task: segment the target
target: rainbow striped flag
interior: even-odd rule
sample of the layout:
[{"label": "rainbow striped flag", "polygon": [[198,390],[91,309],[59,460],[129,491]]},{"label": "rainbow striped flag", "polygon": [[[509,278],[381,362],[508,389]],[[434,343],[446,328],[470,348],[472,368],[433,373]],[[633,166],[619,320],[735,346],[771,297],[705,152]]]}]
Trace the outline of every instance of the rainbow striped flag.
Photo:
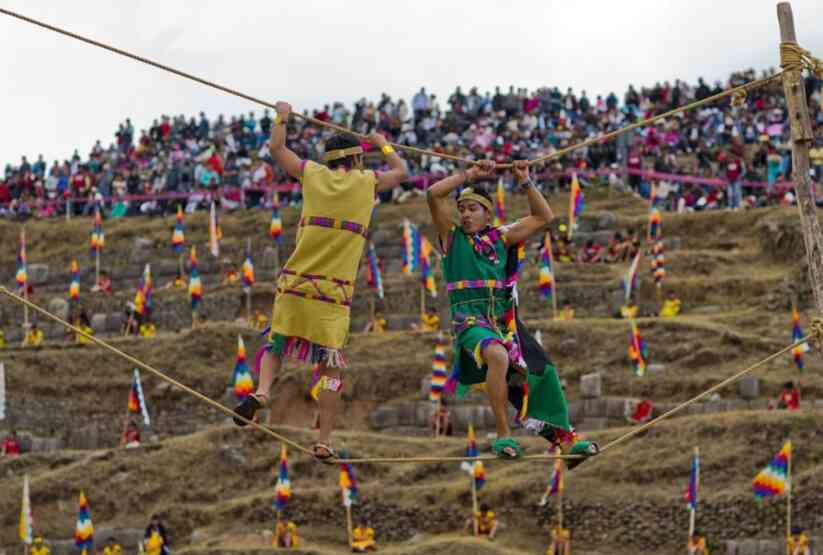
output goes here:
[{"label": "rainbow striped flag", "polygon": [[570,192],[569,211],[568,239],[571,240],[574,231],[577,227],[576,219],[580,215],[585,207],[585,200],[576,173],[573,173]]},{"label": "rainbow striped flag", "polygon": [[623,280],[625,301],[628,302],[631,297],[633,292],[637,289],[637,278],[639,262],[642,255],[642,253],[639,249],[627,272]]},{"label": "rainbow striped flag", "polygon": [[244,291],[248,292],[255,283],[255,276],[252,258],[250,250],[246,252],[246,257],[242,265],[242,278]]},{"label": "rainbow striped flag", "polygon": [[282,221],[279,212],[280,206],[279,193],[275,191],[272,201],[272,208],[271,219],[269,229],[270,236],[275,242],[280,243],[282,240]]},{"label": "rainbow striped flag", "polygon": [[502,178],[498,180],[494,202],[494,216],[493,225],[496,227],[504,224],[506,219],[505,216],[505,189]]},{"label": "rainbow striped flag", "polygon": [[753,480],[753,487],[754,495],[757,500],[762,500],[765,498],[780,495],[786,492],[791,486],[791,477],[788,471],[792,447],[791,441],[786,441],[784,445],[780,451],[772,460]]},{"label": "rainbow striped flag", "polygon": [[192,310],[196,310],[201,302],[203,293],[201,281],[199,275],[196,251],[196,246],[192,245],[190,253],[190,266],[189,285],[188,289],[190,297]]},{"label": "rainbow striped flag", "polygon": [[432,371],[429,400],[435,402],[441,399],[443,390],[448,379],[447,359],[446,352],[447,344],[441,332],[436,341],[432,363]]},{"label": "rainbow striped flag", "polygon": [[651,270],[655,284],[659,289],[662,285],[662,281],[666,274],[665,265],[664,247],[662,240],[658,240],[654,245],[651,260]]},{"label": "rainbow striped flag", "polygon": [[541,255],[538,279],[538,286],[540,293],[545,299],[550,300],[554,294],[555,284],[555,280],[553,272],[553,261],[550,232],[545,233],[543,246],[541,250]]},{"label": "rainbow striped flag", "polygon": [[82,490],[79,499],[79,510],[74,537],[76,547],[80,550],[83,555],[93,553],[93,542],[94,530],[91,518],[89,504]]},{"label": "rainbow striped flag", "polygon": [[[804,368],[803,354],[810,350],[810,346],[805,341],[792,349],[792,353],[793,359],[798,369],[802,371]],[[792,308],[792,321],[793,325],[792,332],[792,338],[793,342],[799,342],[804,336],[800,323],[800,317],[796,307],[793,303]]]},{"label": "rainbow striped flag", "polygon": [[131,414],[140,414],[143,416],[144,424],[149,427],[151,424],[146,402],[143,392],[138,369],[134,369],[133,378],[128,399],[128,412]]},{"label": "rainbow striped flag", "polygon": [[76,259],[72,259],[70,270],[71,279],[69,289],[69,299],[71,302],[75,302],[79,301],[80,290],[79,271],[78,265]]},{"label": "rainbow striped flag", "polygon": [[93,227],[90,238],[90,242],[91,254],[94,255],[102,252],[105,242],[105,238],[102,226],[102,219],[99,205],[96,205],[95,211]]},{"label": "rainbow striped flag", "polygon": [[630,322],[631,329],[630,334],[630,343],[628,353],[634,371],[636,375],[641,377],[645,374],[646,368],[646,362],[648,354],[645,342],[640,335],[636,322],[632,319]]},{"label": "rainbow striped flag", "polygon": [[689,483],[684,496],[686,503],[687,509],[693,511],[697,509],[699,484],[700,468],[699,455],[695,454],[692,459]]},{"label": "rainbow striped flag", "polygon": [[434,249],[430,241],[425,236],[417,235],[420,243],[419,254],[419,264],[421,281],[421,285],[425,291],[429,293],[433,298],[437,298],[437,289],[434,277],[434,269],[432,261],[433,253]]},{"label": "rainbow striped flag", "polygon": [[358,493],[357,484],[357,480],[352,465],[348,463],[340,463],[339,485],[341,489],[342,503],[344,507],[350,507],[356,501]]},{"label": "rainbow striped flag", "polygon": [[563,467],[562,460],[558,459],[554,463],[550,479],[550,483],[549,496],[561,493],[564,489],[564,483],[562,469]]},{"label": "rainbow striped flag", "polygon": [[275,494],[274,509],[281,512],[286,506],[291,495],[291,489],[288,473],[287,448],[283,443],[281,450],[279,463],[278,476],[275,488]]},{"label": "rainbow striped flag", "polygon": [[[471,461],[461,461],[460,468],[468,473],[474,481],[474,487],[479,490],[485,483],[485,470],[482,461],[477,460]],[[472,424],[469,424],[468,433],[467,437],[468,441],[465,457],[470,458],[476,458],[478,455],[475,432]]]},{"label": "rainbow striped flag", "polygon": [[173,230],[171,242],[173,252],[180,254],[183,251],[185,243],[184,228],[184,218],[182,206],[178,205],[175,225]]},{"label": "rainbow striped flag", "polygon": [[25,230],[21,229],[17,255],[16,278],[15,276],[17,287],[19,292],[26,292],[28,280],[27,271],[27,264],[26,243]]},{"label": "rainbow striped flag", "polygon": [[403,226],[403,273],[409,275],[416,271],[419,267],[421,246],[420,235],[416,226],[407,219],[404,219]]},{"label": "rainbow striped flag", "polygon": [[234,369],[232,382],[235,396],[238,401],[244,401],[253,391],[254,387],[254,383],[246,361],[246,348],[242,336],[238,335],[238,340],[236,364]]},{"label": "rainbow striped flag", "polygon": [[150,265],[146,264],[143,274],[134,298],[135,312],[142,316],[150,315],[152,307],[152,293],[153,289]]},{"label": "rainbow striped flag", "polygon": [[384,293],[382,273],[382,262],[377,255],[373,242],[369,242],[369,246],[367,252],[367,283],[370,288],[376,291],[378,298],[383,299],[384,297]]}]

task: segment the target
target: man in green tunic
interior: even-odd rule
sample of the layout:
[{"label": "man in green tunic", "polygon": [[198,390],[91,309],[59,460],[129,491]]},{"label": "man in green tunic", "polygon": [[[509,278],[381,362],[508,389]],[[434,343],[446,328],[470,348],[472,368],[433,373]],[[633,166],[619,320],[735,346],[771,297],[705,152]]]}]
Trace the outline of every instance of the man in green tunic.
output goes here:
[{"label": "man in green tunic", "polygon": [[[492,227],[492,202],[487,192],[468,186],[474,179],[494,175],[495,162],[482,160],[468,170],[459,172],[436,183],[428,191],[427,199],[444,256],[442,266],[448,292],[455,343],[456,370],[459,394],[473,384],[484,383],[496,421],[497,439],[491,446],[499,456],[513,458],[522,455],[522,448],[511,435],[506,402],[512,401],[526,427],[538,432],[554,444],[573,443],[571,453],[586,456],[597,453],[597,444],[577,439],[569,422],[567,405],[556,370],[542,350],[517,318],[516,285],[523,244],[526,239],[543,231],[553,217],[550,206],[531,181],[527,161],[516,162],[514,170],[519,186],[526,190],[531,214],[507,226]],[[464,186],[457,199],[459,225],[454,224],[449,198],[452,191]]]}]

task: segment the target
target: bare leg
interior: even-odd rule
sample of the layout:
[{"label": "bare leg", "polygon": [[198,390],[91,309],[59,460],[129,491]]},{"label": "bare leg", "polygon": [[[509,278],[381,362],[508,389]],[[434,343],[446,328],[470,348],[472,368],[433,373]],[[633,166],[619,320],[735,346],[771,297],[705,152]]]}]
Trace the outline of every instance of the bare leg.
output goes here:
[{"label": "bare leg", "polygon": [[271,386],[274,380],[275,374],[280,372],[282,365],[282,358],[278,355],[266,351],[261,360],[260,377],[257,389],[255,393],[257,396],[268,400]]},{"label": "bare leg", "polygon": [[[324,389],[319,392],[319,435],[318,440],[320,443],[329,444],[337,413],[338,400],[341,392]],[[340,379],[340,369],[336,368],[327,368],[325,364],[322,364],[319,370],[321,376],[325,376],[329,378]]]},{"label": "bare leg", "polygon": [[486,389],[490,404],[495,417],[497,434],[498,438],[506,438],[512,434],[509,426],[507,409],[508,395],[506,376],[509,365],[509,358],[506,350],[500,343],[491,343],[483,349],[482,355],[488,367],[486,379]]}]

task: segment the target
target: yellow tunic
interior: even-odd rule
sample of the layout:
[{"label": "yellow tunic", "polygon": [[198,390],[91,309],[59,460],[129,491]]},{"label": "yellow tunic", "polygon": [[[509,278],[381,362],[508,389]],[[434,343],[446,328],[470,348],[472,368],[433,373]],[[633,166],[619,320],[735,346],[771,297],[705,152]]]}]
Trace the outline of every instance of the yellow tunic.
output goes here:
[{"label": "yellow tunic", "polygon": [[678,299],[666,299],[660,311],[660,317],[664,317],[668,318],[677,316],[680,312],[681,308],[681,301]]},{"label": "yellow tunic", "polygon": [[[84,336],[79,334],[75,334],[75,342],[78,344],[86,344],[91,342],[91,340]],[[83,325],[79,326],[82,331],[90,335],[94,335],[94,330],[89,326]]]},{"label": "yellow tunic", "polygon": [[494,526],[495,522],[495,514],[492,510],[485,513],[479,511],[475,513],[478,524],[478,533],[482,535],[486,535],[490,534]]},{"label": "yellow tunic", "polygon": [[423,313],[421,316],[421,322],[423,331],[427,331],[431,332],[439,330],[440,320],[439,316],[437,314],[433,314]]},{"label": "yellow tunic", "polygon": [[788,553],[790,555],[794,555],[794,550],[799,549],[801,554],[808,547],[809,541],[808,536],[804,533],[802,533],[798,536],[789,536],[787,541]]},{"label": "yellow tunic", "polygon": [[39,545],[34,545],[30,551],[30,555],[50,555],[50,549],[45,545],[41,544]]},{"label": "yellow tunic", "polygon": [[42,330],[38,329],[32,329],[27,332],[23,344],[25,346],[39,346],[42,344],[44,335]]},{"label": "yellow tunic", "polygon": [[375,546],[375,531],[370,527],[365,528],[358,526],[353,531],[353,536],[352,547],[358,549],[367,549]]},{"label": "yellow tunic", "polygon": [[285,545],[285,539],[287,535],[291,535],[291,543],[289,547],[296,548],[300,546],[300,541],[296,524],[290,521],[286,523],[281,521],[277,524],[274,537],[272,542],[274,547],[280,547]]},{"label": "yellow tunic", "polygon": [[325,166],[309,161],[304,167],[302,180],[303,206],[295,249],[285,265],[278,280],[271,325],[272,334],[300,338],[330,349],[341,349],[347,342],[350,324],[350,307],[359,263],[365,244],[365,237],[371,217],[377,181],[374,171],[355,171],[331,170]]}]

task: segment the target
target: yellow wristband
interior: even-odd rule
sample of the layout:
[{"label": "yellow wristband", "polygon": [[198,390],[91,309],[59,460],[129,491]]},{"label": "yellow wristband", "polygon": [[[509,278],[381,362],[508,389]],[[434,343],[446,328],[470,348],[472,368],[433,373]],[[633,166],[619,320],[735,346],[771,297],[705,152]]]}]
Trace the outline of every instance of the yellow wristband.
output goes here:
[{"label": "yellow wristband", "polygon": [[392,153],[396,151],[394,149],[390,144],[386,144],[381,149],[384,155],[387,155]]},{"label": "yellow wristband", "polygon": [[277,113],[274,120],[274,125],[279,125],[284,124],[288,121],[286,119],[282,118],[280,114],[278,113]]}]

